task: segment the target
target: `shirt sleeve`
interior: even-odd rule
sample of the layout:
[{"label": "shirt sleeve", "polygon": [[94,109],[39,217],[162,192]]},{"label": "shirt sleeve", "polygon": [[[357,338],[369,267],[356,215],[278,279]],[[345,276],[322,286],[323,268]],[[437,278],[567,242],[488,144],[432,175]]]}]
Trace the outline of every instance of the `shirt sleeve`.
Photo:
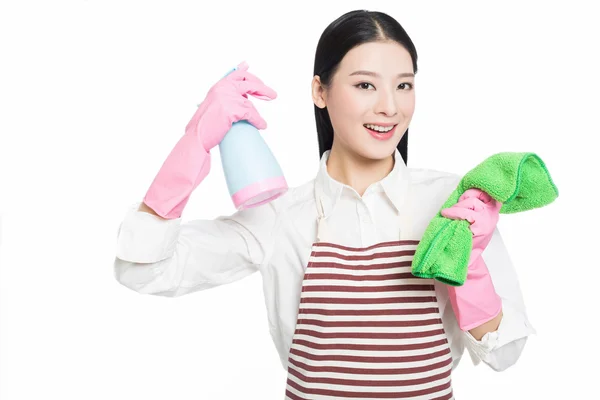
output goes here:
[{"label": "shirt sleeve", "polygon": [[175,297],[221,285],[241,279],[257,271],[271,250],[275,226],[278,219],[274,201],[261,206],[240,211],[230,216],[222,216],[213,220],[194,220],[183,223],[181,219],[165,220],[146,212],[138,211],[139,203],[135,204],[128,210],[118,230],[116,256],[114,262],[114,272],[116,280],[126,287],[139,293],[171,297]]},{"label": "shirt sleeve", "polygon": [[502,298],[503,317],[497,331],[487,333],[479,342],[468,332],[463,332],[465,345],[475,366],[482,361],[496,371],[502,371],[515,364],[520,356],[529,335],[537,333],[528,319],[517,275],[514,267],[497,227],[490,242],[482,254],[484,260],[491,276],[497,294]]}]

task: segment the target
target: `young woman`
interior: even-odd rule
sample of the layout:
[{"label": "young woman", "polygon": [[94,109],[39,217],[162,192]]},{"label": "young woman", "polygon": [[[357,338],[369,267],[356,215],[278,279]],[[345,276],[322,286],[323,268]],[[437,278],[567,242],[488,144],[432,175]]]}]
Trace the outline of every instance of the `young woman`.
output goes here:
[{"label": "young woman", "polygon": [[115,270],[117,281],[137,292],[165,296],[180,296],[235,281],[259,270],[263,278],[270,333],[288,374],[286,399],[391,398],[422,399],[452,399],[451,371],[458,363],[466,346],[475,364],[482,361],[495,370],[503,370],[517,362],[528,336],[534,332],[528,321],[515,272],[496,226],[498,205],[481,193],[462,208],[480,212],[484,233],[480,233],[482,246],[474,247],[465,284],[459,288],[410,275],[410,262],[422,233],[461,179],[457,175],[432,170],[407,168],[408,127],[414,111],[417,53],[411,40],[399,23],[386,14],[362,10],[346,13],[326,28],[317,46],[312,87],[320,154],[320,170],[314,179],[261,206],[216,219],[181,223],[181,214],[190,195],[210,170],[210,150],[217,146],[233,122],[244,118],[263,130],[267,125],[248,99],[248,94],[265,100],[276,98],[276,93],[248,71],[247,63],[214,85],[190,121],[183,136],[161,168],[143,201],[128,212],[120,228]]}]

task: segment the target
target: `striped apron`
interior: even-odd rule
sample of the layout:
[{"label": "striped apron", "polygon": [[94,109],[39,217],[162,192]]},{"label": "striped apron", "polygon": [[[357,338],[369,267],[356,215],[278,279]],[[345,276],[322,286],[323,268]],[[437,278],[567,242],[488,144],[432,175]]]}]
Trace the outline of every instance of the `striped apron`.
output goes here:
[{"label": "striped apron", "polygon": [[414,277],[411,273],[411,263],[418,241],[409,239],[410,231],[402,228],[403,235],[396,241],[385,242],[362,248],[342,246],[323,236],[327,229],[321,209],[317,241],[313,245],[303,281],[297,320],[288,359],[288,375],[285,398],[293,400],[324,399],[454,399],[451,384],[452,357],[438,308],[433,280]]}]

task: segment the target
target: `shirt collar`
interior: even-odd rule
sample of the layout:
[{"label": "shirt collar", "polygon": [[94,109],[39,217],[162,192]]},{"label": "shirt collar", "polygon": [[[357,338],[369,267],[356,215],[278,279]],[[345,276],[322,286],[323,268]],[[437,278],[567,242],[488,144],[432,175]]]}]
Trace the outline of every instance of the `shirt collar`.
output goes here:
[{"label": "shirt collar", "polygon": [[[328,173],[326,164],[331,150],[327,150],[321,158],[319,170],[315,180],[315,191],[317,199],[317,206],[322,208],[324,217],[328,217],[335,207],[345,189],[350,189],[350,187],[332,178]],[[398,212],[401,210],[404,199],[408,186],[408,173],[407,168],[398,150],[399,149],[395,149],[394,157],[395,161],[392,171],[384,178],[372,186],[369,190],[382,190],[394,206]]]}]

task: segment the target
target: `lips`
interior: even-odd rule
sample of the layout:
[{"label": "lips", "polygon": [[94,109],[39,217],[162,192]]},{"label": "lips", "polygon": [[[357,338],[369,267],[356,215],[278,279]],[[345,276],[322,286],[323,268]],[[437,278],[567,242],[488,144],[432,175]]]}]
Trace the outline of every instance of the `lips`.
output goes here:
[{"label": "lips", "polygon": [[394,134],[397,127],[397,125],[393,125],[395,126],[389,131],[385,132],[381,132],[367,128],[365,125],[364,127],[370,135],[379,140],[386,140],[391,138]]}]

